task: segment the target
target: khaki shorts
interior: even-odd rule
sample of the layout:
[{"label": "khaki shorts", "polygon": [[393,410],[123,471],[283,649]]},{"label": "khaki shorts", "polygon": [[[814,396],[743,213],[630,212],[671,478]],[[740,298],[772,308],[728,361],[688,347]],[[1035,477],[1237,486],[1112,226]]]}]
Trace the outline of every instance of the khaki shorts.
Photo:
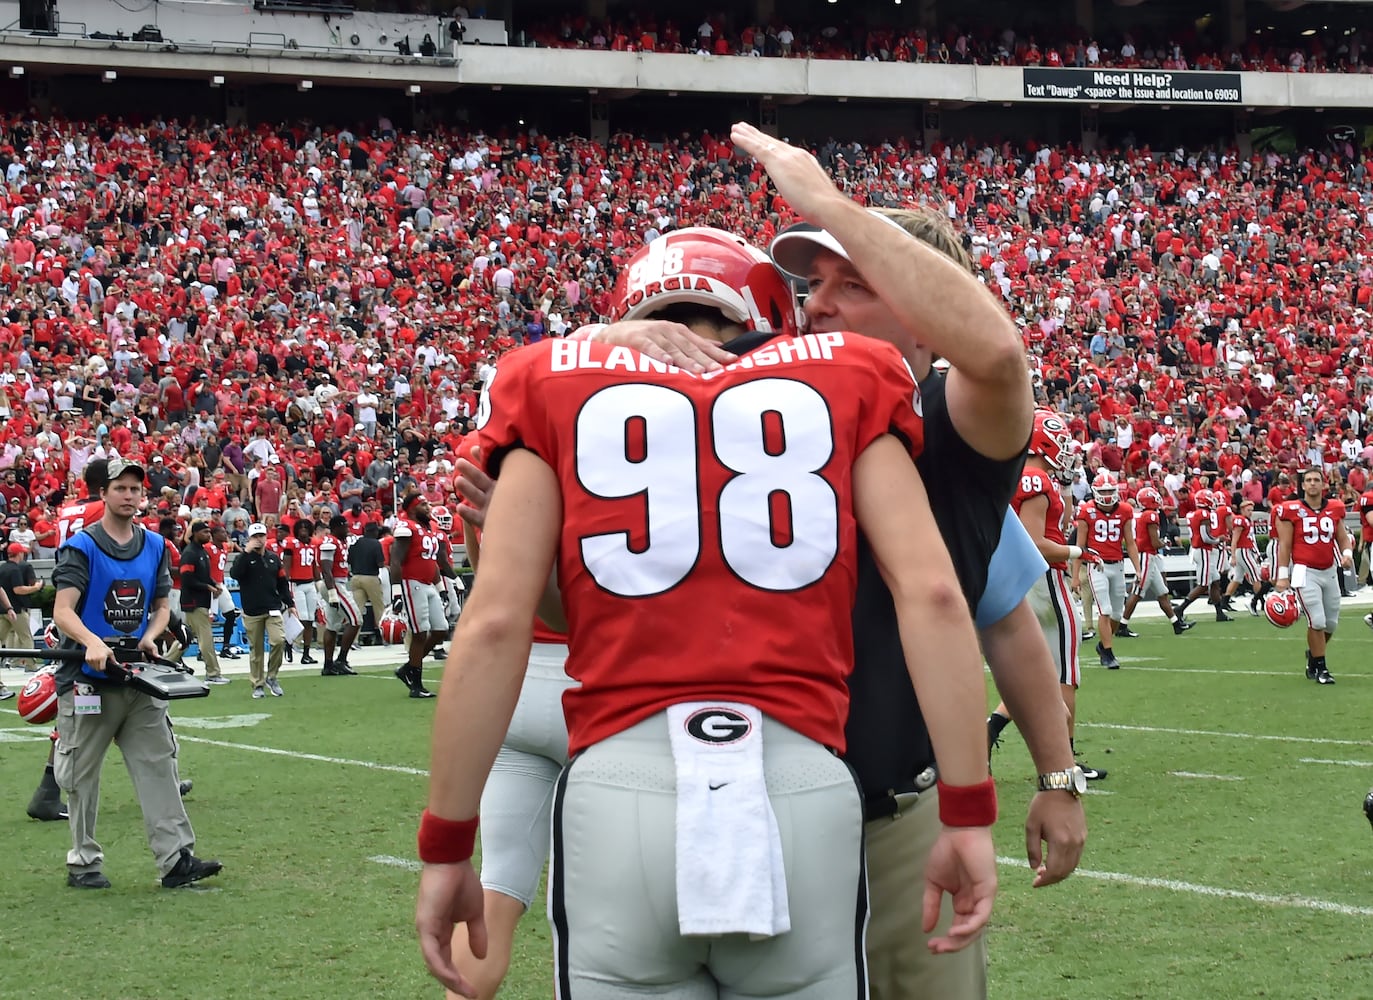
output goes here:
[{"label": "khaki shorts", "polygon": [[893,817],[874,820],[864,825],[871,913],[866,936],[871,1000],[907,1000],[912,997],[945,1000],[987,1000],[987,954],[985,934],[966,948],[950,954],[932,955],[926,945],[928,938],[946,933],[953,920],[952,899],[945,894],[938,925],[930,936],[921,927],[925,865],[940,831],[937,790],[931,788]]}]

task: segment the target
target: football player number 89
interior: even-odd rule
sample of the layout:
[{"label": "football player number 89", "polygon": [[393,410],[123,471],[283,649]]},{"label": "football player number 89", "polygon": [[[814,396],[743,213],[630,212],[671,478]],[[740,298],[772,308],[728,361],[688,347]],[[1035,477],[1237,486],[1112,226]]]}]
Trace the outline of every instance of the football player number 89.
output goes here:
[{"label": "football player number 89", "polygon": [[[686,395],[661,385],[625,384],[602,389],[587,400],[577,417],[577,475],[587,492],[606,499],[642,497],[645,511],[644,545],[634,546],[627,530],[581,537],[582,561],[601,588],[624,597],[644,597],[670,590],[684,580],[700,558],[704,531],[714,532],[712,505],[718,514],[718,534],[723,559],[741,580],[766,591],[793,591],[817,582],[835,559],[838,547],[839,503],[832,485],[819,474],[834,453],[834,434],[826,401],[812,386],[786,379],[761,379],[733,387],[718,395],[710,412],[710,441],[698,441],[696,408]],[[713,458],[733,474],[715,499],[701,495],[699,467]]]}]

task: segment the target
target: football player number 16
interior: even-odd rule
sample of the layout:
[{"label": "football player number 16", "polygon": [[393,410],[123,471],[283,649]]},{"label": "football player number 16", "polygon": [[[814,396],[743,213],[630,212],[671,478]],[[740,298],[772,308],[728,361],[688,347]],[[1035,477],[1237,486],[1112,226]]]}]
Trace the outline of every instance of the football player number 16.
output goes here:
[{"label": "football player number 16", "polygon": [[[716,398],[710,412],[710,441],[698,441],[696,406],[686,395],[662,385],[624,384],[603,389],[588,399],[577,416],[577,475],[587,492],[606,499],[643,497],[646,521],[642,545],[632,546],[630,531],[616,531],[584,536],[580,541],[583,561],[600,588],[623,597],[643,597],[668,591],[686,579],[700,557],[704,532],[718,533],[723,559],[738,577],[759,589],[787,592],[818,582],[833,561],[838,550],[839,500],[831,484],[819,474],[834,454],[834,437],[827,402],[812,386],[786,379],[760,379],[727,389]],[[733,474],[715,499],[701,495],[700,465],[716,460]],[[768,418],[781,430],[775,447],[770,447],[763,430]],[[640,445],[630,454],[630,429],[636,426]],[[789,524],[774,523],[780,510],[788,511]]]}]

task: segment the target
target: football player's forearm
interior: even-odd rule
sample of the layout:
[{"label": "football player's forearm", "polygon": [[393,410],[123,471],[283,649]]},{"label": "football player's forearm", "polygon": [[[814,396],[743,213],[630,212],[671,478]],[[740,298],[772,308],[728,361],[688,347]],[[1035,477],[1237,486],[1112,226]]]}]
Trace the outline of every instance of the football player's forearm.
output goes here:
[{"label": "football player's forearm", "polygon": [[476,609],[469,608],[459,621],[440,691],[433,730],[429,808],[433,814],[451,819],[467,819],[477,814],[484,784],[503,740],[518,699],[532,637],[530,618],[520,622],[500,610],[487,614],[480,603]]},{"label": "football player's forearm", "polygon": [[1055,667],[1040,625],[1027,601],[1023,600],[1009,615],[980,631],[981,644],[999,694],[1015,720],[1039,773],[1066,769],[1072,766],[1073,758],[1067,725],[1067,718]]},{"label": "football player's forearm", "polygon": [[984,726],[986,694],[976,636],[966,602],[951,571],[912,588],[893,588],[903,649],[939,765],[941,779],[949,785],[970,785],[983,781],[989,772]]},{"label": "football player's forearm", "polygon": [[[836,190],[835,197],[826,201],[823,212],[810,221],[828,230],[844,247],[857,270],[908,331],[933,352],[949,360],[951,365],[973,381],[997,383],[1003,392],[1017,393],[1025,407],[1024,438],[1028,438],[1031,397],[1022,339],[1007,313],[981,282],[948,257],[923,242],[874,217],[855,202]],[[1007,405],[1000,399],[997,408]]]}]

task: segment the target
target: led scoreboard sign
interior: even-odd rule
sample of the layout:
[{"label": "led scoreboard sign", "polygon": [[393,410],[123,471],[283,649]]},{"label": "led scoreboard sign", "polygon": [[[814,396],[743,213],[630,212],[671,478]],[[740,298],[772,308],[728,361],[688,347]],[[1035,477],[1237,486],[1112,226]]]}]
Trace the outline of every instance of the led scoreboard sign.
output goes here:
[{"label": "led scoreboard sign", "polygon": [[1241,104],[1241,77],[1240,73],[1117,69],[1105,70],[1024,68],[1023,73],[1024,97],[1029,100],[1099,103],[1108,102],[1187,104]]}]

